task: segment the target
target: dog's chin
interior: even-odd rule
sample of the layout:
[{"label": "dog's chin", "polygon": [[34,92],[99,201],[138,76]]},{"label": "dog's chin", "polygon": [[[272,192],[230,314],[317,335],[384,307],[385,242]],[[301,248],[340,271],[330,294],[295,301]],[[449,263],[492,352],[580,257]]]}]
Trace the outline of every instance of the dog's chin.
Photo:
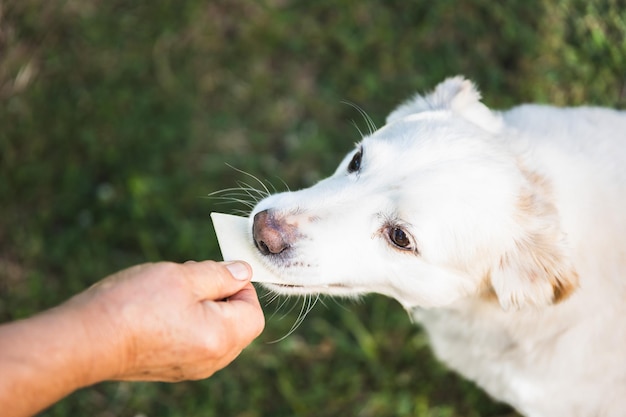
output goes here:
[{"label": "dog's chin", "polygon": [[328,284],[306,285],[291,284],[271,283],[262,283],[261,285],[265,288],[273,292],[285,295],[313,295],[322,294],[334,296],[351,297],[360,295],[368,292],[363,289],[352,287],[342,284]]}]

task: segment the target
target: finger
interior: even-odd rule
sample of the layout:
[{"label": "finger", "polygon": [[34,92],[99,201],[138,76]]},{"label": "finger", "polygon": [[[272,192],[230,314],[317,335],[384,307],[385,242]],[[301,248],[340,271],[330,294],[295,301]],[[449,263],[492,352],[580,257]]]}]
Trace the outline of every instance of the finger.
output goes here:
[{"label": "finger", "polygon": [[241,302],[249,304],[253,306],[259,306],[260,308],[260,303],[258,297],[255,287],[250,283],[249,283],[239,291],[230,296],[229,299],[230,302]]},{"label": "finger", "polygon": [[220,300],[231,296],[239,291],[248,284],[251,276],[251,269],[247,263],[243,262],[238,262],[220,263],[212,261],[202,261],[204,262],[188,263],[183,265],[186,270],[189,280],[194,288],[196,295],[200,301],[207,300]]},{"label": "finger", "polygon": [[228,302],[212,303],[204,303],[205,308],[214,309],[216,308],[220,310],[220,314],[227,322],[231,323],[231,328],[236,329],[240,337],[248,343],[261,333],[264,327],[265,323],[263,312],[254,286],[249,282],[245,287],[236,293],[229,297]]}]

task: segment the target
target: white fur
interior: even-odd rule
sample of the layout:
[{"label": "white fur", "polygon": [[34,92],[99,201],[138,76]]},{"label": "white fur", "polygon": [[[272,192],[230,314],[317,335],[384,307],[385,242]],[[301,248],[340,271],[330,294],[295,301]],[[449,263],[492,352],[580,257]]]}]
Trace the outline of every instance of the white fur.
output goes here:
[{"label": "white fur", "polygon": [[[332,176],[307,189],[273,195],[260,202],[250,217],[268,208],[278,220],[298,233],[284,253],[266,256],[267,265],[289,286],[267,285],[274,291],[289,294],[322,293],[344,296],[375,292],[395,298],[426,328],[437,356],[466,377],[475,381],[494,397],[507,402],[527,416],[625,416],[626,412],[626,113],[591,107],[561,109],[547,106],[523,105],[504,112],[493,112],[480,102],[480,94],[470,82],[458,77],[444,81],[430,95],[414,97],[389,115],[387,125],[362,140],[363,156],[360,172],[347,173],[347,168],[357,149],[349,154]],[[389,241],[389,228],[398,226],[410,234],[417,251],[400,250]]]}]

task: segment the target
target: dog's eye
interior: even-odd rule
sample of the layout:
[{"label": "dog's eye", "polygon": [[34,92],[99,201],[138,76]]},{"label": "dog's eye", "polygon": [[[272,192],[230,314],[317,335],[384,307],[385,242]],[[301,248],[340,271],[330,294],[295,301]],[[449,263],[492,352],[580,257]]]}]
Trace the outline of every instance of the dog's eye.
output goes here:
[{"label": "dog's eye", "polygon": [[360,171],[362,159],[363,152],[361,147],[358,151],[354,156],[348,166],[348,173],[352,173]]},{"label": "dog's eye", "polygon": [[409,237],[406,232],[402,229],[398,227],[391,227],[388,232],[390,241],[399,248],[404,249],[411,249],[411,241]]}]

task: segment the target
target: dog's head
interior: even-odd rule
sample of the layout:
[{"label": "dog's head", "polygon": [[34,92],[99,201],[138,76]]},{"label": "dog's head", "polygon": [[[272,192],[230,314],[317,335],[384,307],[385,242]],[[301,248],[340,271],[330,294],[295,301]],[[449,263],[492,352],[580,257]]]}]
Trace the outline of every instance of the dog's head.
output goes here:
[{"label": "dog's head", "polygon": [[417,306],[430,307],[447,305],[463,297],[496,297],[503,307],[550,304],[566,297],[576,285],[577,277],[567,257],[557,211],[550,201],[550,187],[539,175],[525,170],[518,157],[498,135],[503,130],[501,118],[480,102],[479,93],[469,81],[456,77],[442,83],[428,96],[417,96],[391,113],[385,126],[363,140],[343,160],[333,175],[304,190],[275,194],[259,202],[251,214],[253,238],[266,264],[286,285],[266,285],[272,290],[287,294],[323,293],[344,296],[374,292],[393,297],[407,308]]}]

